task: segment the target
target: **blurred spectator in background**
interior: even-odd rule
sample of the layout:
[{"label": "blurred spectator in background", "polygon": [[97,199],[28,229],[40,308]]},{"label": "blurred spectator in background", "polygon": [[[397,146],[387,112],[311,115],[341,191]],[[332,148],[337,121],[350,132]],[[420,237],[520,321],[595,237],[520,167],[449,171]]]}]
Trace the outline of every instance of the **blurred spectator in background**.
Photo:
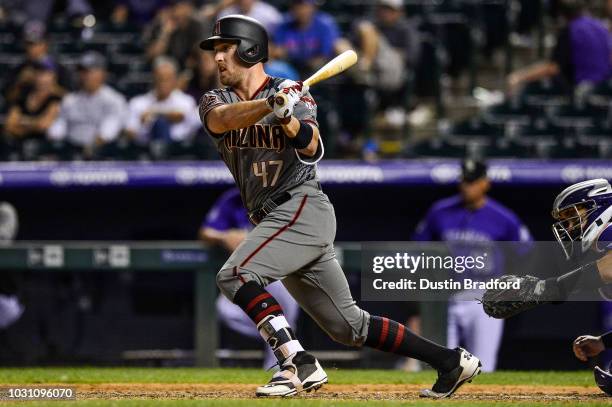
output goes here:
[{"label": "blurred spectator in background", "polygon": [[216,18],[220,18],[232,14],[241,14],[255,19],[261,23],[271,36],[282,20],[282,16],[278,10],[273,6],[261,0],[233,0],[231,5],[221,10]]},{"label": "blurred spectator in background", "polygon": [[[0,281],[0,329],[5,329],[14,323],[20,318],[24,311],[24,307],[19,300],[17,294],[17,289],[16,278],[10,273],[3,272]],[[18,227],[18,216],[14,207],[9,202],[0,202],[0,245],[4,246],[12,243],[17,233]]]},{"label": "blurred spectator in background", "polygon": [[123,127],[126,108],[125,98],[119,93],[105,84],[106,76],[106,58],[98,52],[91,51],[84,54],[81,58],[78,65],[80,81],[80,87],[78,91],[66,95],[62,101],[59,118],[55,121],[49,130],[49,137],[54,140],[67,140],[70,144],[82,149],[85,156],[91,157],[96,149],[108,143],[115,141]]},{"label": "blurred spectator in background", "polygon": [[319,11],[315,0],[292,0],[289,13],[284,18],[272,37],[273,42],[272,53],[274,57],[288,61],[298,70],[303,77],[317,69],[335,55],[340,41],[340,35],[338,27],[332,16],[326,13]]},{"label": "blurred spectator in background", "polygon": [[35,77],[36,67],[41,64],[53,65],[56,75],[58,84],[66,90],[73,90],[73,77],[72,72],[56,62],[56,61],[49,53],[49,43],[46,35],[45,28],[41,23],[34,22],[28,24],[24,27],[23,38],[25,53],[25,60],[6,76],[6,80],[5,96],[8,102],[15,103],[20,99],[27,90],[33,86]]},{"label": "blurred spectator in background", "polygon": [[202,95],[209,90],[221,87],[218,77],[218,70],[216,62],[214,60],[214,53],[198,53],[195,57],[195,64],[191,69],[191,77],[188,82],[186,92],[190,95],[197,101],[199,101]]},{"label": "blurred spectator in background", "polygon": [[286,61],[278,59],[271,58],[264,64],[264,70],[266,74],[270,76],[283,78],[292,80],[297,81],[301,79],[298,72],[291,64]]},{"label": "blurred spectator in background", "polygon": [[[376,112],[397,111],[396,115],[404,119],[406,115],[409,87],[409,80],[419,59],[420,41],[417,29],[406,17],[403,10],[403,0],[378,0],[374,18],[361,20],[355,24],[349,37],[351,42],[359,51],[360,57],[357,67],[351,71],[351,79],[346,82],[340,93],[352,101],[340,107],[340,112],[344,129],[350,133],[352,137],[358,136],[366,129],[371,118],[370,110],[375,107]],[[376,105],[368,104],[366,93],[376,91]],[[340,50],[354,48],[349,44],[341,43]]]},{"label": "blurred spectator in background", "polygon": [[61,11],[62,14],[69,18],[84,16],[92,13],[92,8],[89,0],[33,0],[21,0],[17,1],[9,1],[7,5],[2,7],[9,13],[14,15],[17,21],[25,22],[34,21],[42,22],[46,24],[54,12]]},{"label": "blurred spectator in background", "polygon": [[115,24],[119,25],[130,24],[134,24],[139,27],[143,27],[155,18],[156,14],[169,5],[170,0],[115,0],[116,4],[111,15],[111,21]]},{"label": "blurred spectator in background", "polygon": [[200,126],[195,100],[189,95],[177,88],[178,78],[177,80],[178,66],[173,59],[166,57],[159,57],[154,61],[153,72],[154,81],[152,90],[145,94],[134,97],[129,103],[127,124],[125,129],[128,136],[142,146],[153,140],[166,144],[183,141],[192,137]]},{"label": "blurred spectator in background", "polygon": [[[222,194],[208,212],[199,232],[200,240],[214,246],[219,246],[231,253],[240,245],[252,227],[241,199],[239,190],[233,187]],[[233,303],[225,296],[221,294],[217,297],[216,306],[219,320],[229,328],[246,336],[261,340],[257,327],[248,316],[240,307]],[[276,298],[283,308],[287,320],[292,327],[296,327],[299,313],[299,306],[285,288],[281,281],[276,281],[265,288]],[[276,364],[276,357],[269,346],[265,346],[264,368],[270,368]]]},{"label": "blurred spectator in background", "polygon": [[509,93],[515,93],[522,84],[546,78],[559,76],[563,83],[571,88],[582,83],[597,83],[609,78],[612,73],[611,57],[612,53],[612,41],[609,33],[602,22],[587,14],[584,0],[561,0],[559,4],[560,12],[565,21],[565,26],[558,32],[556,45],[549,62],[542,62],[514,72],[506,79]]},{"label": "blurred spectator in background", "polygon": [[39,142],[46,140],[47,131],[59,115],[61,99],[63,91],[57,84],[55,66],[51,61],[46,61],[34,66],[34,85],[23,92],[17,102],[11,105],[8,112],[5,129],[11,143],[16,146],[21,146],[26,140],[35,140]]},{"label": "blurred spectator in background", "polygon": [[[504,274],[502,258],[488,246],[482,244],[502,241],[531,242],[532,238],[529,231],[515,214],[509,209],[487,196],[491,184],[487,174],[487,167],[484,162],[470,159],[465,159],[462,164],[461,181],[459,185],[460,194],[434,203],[424,219],[419,224],[412,238],[416,241],[433,241],[462,242],[458,247],[459,252],[488,249],[490,268],[475,271],[467,269],[460,275],[453,275],[453,278],[467,277],[479,281],[484,281]],[[447,346],[451,348],[462,346],[468,347],[478,354],[483,364],[482,371],[489,372],[495,370],[497,363],[497,356],[502,337],[504,320],[490,318],[483,310],[481,304],[473,299],[482,297],[483,292],[476,290],[462,290],[450,297],[448,309]],[[453,255],[465,255],[468,253],[459,253],[450,246]]]},{"label": "blurred spectator in background", "polygon": [[174,0],[173,5],[160,11],[155,19],[145,32],[145,41],[148,45],[146,51],[147,58],[152,61],[157,57],[163,55],[169,56],[173,58],[177,61],[182,69],[195,65],[194,52],[196,46],[202,40],[204,36],[201,23],[194,17],[195,13],[195,8],[190,0]]}]

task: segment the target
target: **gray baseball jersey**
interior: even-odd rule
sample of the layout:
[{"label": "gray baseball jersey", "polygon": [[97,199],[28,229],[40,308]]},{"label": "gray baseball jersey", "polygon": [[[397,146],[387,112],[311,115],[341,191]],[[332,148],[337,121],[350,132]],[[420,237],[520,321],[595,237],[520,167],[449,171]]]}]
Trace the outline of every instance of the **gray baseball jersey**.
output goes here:
[{"label": "gray baseball jersey", "polygon": [[[217,284],[225,296],[231,301],[244,281],[255,280],[263,287],[279,279],[304,310],[329,334],[338,341],[353,346],[362,345],[368,332],[369,314],[358,307],[353,299],[345,276],[336,258],[333,245],[336,229],[335,213],[327,196],[321,191],[317,180],[316,165],[309,164],[317,161],[324,154],[321,141],[316,155],[311,158],[300,157],[295,149],[288,144],[283,130],[273,113],[248,128],[230,131],[223,134],[215,134],[206,129],[237,183],[244,203],[248,210],[258,209],[266,199],[286,190],[291,190],[291,200],[277,207],[254,228],[232,254],[217,275]],[[205,115],[217,106],[242,101],[231,88],[213,90],[204,94],[200,102],[200,117],[206,128]],[[309,94],[295,106],[294,115],[301,120],[309,121],[316,125],[316,104]],[[283,79],[270,77],[255,95],[255,99],[264,99],[275,93]]]},{"label": "gray baseball jersey", "polygon": [[[232,130],[222,134],[215,134],[207,128],[205,118],[208,112],[221,105],[243,101],[232,88],[210,90],[202,96],[199,106],[200,117],[206,131],[213,141],[222,159],[227,165],[239,188],[244,205],[250,211],[260,208],[267,199],[308,181],[317,179],[316,166],[312,164],[322,155],[321,143],[315,157],[303,157],[288,143],[284,131],[273,112],[259,122],[246,128]],[[307,93],[295,106],[293,116],[318,126],[316,119],[316,104],[311,95]],[[277,92],[284,78],[269,77],[252,99],[265,99]]]}]

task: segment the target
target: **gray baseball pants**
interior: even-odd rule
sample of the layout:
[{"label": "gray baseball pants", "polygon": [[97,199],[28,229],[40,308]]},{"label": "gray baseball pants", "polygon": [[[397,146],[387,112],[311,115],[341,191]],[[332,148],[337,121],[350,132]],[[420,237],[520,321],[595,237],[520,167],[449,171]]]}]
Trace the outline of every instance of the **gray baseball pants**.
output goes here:
[{"label": "gray baseball pants", "polygon": [[275,209],[262,220],[231,255],[217,275],[217,284],[224,295],[231,301],[243,283],[253,280],[264,287],[275,281],[280,280],[304,311],[309,314],[333,340],[351,346],[362,346],[368,333],[369,314],[357,306],[351,295],[345,275],[336,258],[333,243],[336,231],[336,221],[333,207],[328,198],[318,187],[316,181],[309,181],[289,191],[292,195],[291,199]]}]

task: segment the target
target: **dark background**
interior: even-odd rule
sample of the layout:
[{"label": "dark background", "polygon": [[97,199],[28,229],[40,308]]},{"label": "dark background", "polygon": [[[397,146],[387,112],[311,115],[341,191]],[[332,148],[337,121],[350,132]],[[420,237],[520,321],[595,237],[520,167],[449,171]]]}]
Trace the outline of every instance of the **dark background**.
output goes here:
[{"label": "dark background", "polygon": [[[23,318],[0,336],[0,362],[6,364],[27,364],[122,363],[121,351],[135,349],[193,349],[193,275],[188,272],[142,272],[124,271],[110,273],[30,272],[17,274],[20,294],[27,306]],[[202,218],[224,188],[166,188],[129,190],[128,189],[72,189],[4,190],[2,199],[10,202],[18,209],[20,217],[18,240],[194,240]],[[335,206],[338,223],[337,241],[408,240],[416,224],[435,200],[455,193],[455,186],[420,186],[402,187],[323,187]],[[561,305],[545,306],[507,321],[499,362],[499,369],[573,369],[583,366],[572,356],[570,343],[577,335],[600,332],[600,303],[574,302]],[[560,187],[542,186],[524,187],[494,186],[491,196],[515,211],[530,229],[536,240],[552,240],[550,210],[551,198],[559,192]],[[345,349],[332,341],[303,313],[297,330],[304,345],[312,349]],[[397,302],[383,303],[363,303],[363,308],[404,321],[410,306]],[[225,346],[260,348],[255,342],[241,341],[224,331],[222,336]],[[359,270],[346,270],[355,298],[359,297]],[[379,363],[363,361],[362,366],[390,365],[393,361],[381,358]]]}]

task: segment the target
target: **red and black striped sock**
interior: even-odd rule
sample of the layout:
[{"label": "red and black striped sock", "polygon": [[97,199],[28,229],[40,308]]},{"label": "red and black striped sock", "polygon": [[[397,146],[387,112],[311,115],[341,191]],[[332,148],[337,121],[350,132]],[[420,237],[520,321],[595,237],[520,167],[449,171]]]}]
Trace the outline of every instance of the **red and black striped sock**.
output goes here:
[{"label": "red and black striped sock", "polygon": [[375,316],[371,316],[365,345],[374,348],[384,351],[400,355],[417,359],[427,363],[437,370],[448,371],[456,367],[459,360],[459,356],[457,352],[451,349],[441,346],[422,337],[414,333],[403,325],[397,322],[384,317]]},{"label": "red and black striped sock", "polygon": [[233,302],[242,308],[257,325],[259,322],[269,315],[283,315],[283,311],[281,306],[271,294],[254,281],[249,281],[240,287],[240,289],[236,292]]}]

